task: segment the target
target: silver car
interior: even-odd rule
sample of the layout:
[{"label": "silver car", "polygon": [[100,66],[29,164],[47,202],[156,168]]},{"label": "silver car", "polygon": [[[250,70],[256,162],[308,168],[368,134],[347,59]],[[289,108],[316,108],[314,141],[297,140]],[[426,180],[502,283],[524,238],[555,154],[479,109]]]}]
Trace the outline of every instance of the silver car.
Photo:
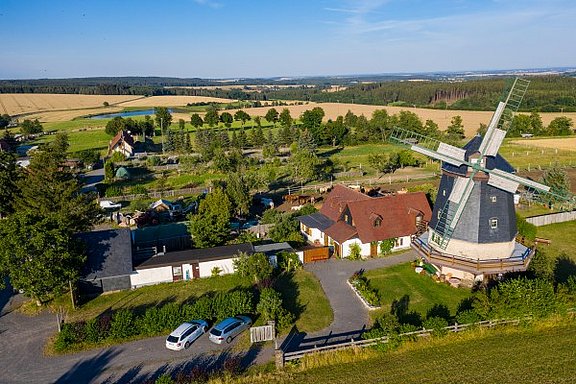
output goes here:
[{"label": "silver car", "polygon": [[231,317],[224,320],[219,323],[212,328],[209,333],[209,340],[217,344],[221,344],[225,341],[229,344],[232,340],[232,339],[245,330],[251,326],[252,321],[249,317],[243,316],[234,316],[236,317]]},{"label": "silver car", "polygon": [[181,350],[185,348],[187,349],[196,339],[206,332],[208,328],[208,323],[203,320],[191,320],[193,321],[186,322],[182,324],[167,337],[166,342],[166,348],[173,350]]}]

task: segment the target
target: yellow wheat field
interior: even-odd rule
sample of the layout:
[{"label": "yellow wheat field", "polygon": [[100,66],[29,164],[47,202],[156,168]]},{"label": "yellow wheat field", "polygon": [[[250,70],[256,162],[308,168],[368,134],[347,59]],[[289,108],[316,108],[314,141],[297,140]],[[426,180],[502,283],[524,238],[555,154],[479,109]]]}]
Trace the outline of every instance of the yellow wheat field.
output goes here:
[{"label": "yellow wheat field", "polygon": [[550,148],[554,149],[565,150],[576,151],[576,137],[567,137],[565,138],[536,139],[518,140],[512,141],[512,143],[542,148]]},{"label": "yellow wheat field", "polygon": [[24,93],[20,94],[0,94],[0,114],[18,115],[28,113],[46,111],[99,108],[103,107],[103,103],[107,102],[111,105],[136,99],[143,96],[125,95],[88,95],[66,94],[29,94]]},{"label": "yellow wheat field", "polygon": [[203,102],[212,103],[228,103],[237,101],[234,100],[223,98],[196,96],[150,96],[152,97],[141,98],[136,100],[125,102],[120,105],[123,107],[172,107],[185,106],[190,103],[190,104]]}]

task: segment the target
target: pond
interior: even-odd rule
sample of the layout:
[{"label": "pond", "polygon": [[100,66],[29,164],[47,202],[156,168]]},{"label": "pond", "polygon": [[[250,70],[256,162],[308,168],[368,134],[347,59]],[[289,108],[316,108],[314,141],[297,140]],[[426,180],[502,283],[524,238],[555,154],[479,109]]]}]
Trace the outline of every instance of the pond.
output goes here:
[{"label": "pond", "polygon": [[[101,114],[88,117],[91,119],[111,119],[116,117],[120,117],[124,118],[128,117],[148,115],[153,115],[154,113],[154,109],[148,109],[144,110],[141,110],[127,111],[115,113]],[[171,109],[167,110],[171,113],[173,113]]]}]

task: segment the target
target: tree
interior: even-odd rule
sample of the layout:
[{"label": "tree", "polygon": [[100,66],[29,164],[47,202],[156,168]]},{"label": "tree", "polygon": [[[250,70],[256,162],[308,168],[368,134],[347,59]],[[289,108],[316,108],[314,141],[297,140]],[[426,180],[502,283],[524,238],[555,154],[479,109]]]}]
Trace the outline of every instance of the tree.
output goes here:
[{"label": "tree", "polygon": [[262,147],[262,146],[266,141],[265,137],[264,136],[263,130],[261,126],[259,126],[252,130],[253,131],[252,140],[252,145],[255,147]]},{"label": "tree", "polygon": [[461,140],[465,138],[465,134],[462,117],[459,115],[457,115],[452,117],[450,125],[447,128],[446,133],[449,137],[454,139],[457,140]]},{"label": "tree", "polygon": [[7,114],[4,114],[0,115],[0,129],[5,129],[9,125],[11,121],[11,117]]},{"label": "tree", "polygon": [[219,188],[215,188],[205,199],[200,202],[198,213],[189,215],[189,231],[192,237],[192,241],[195,247],[200,248],[214,247],[223,244],[227,238],[230,230],[229,225],[231,214],[231,203],[227,195]]},{"label": "tree", "polygon": [[106,125],[105,130],[106,134],[111,135],[109,136],[114,136],[120,131],[124,129],[126,125],[125,121],[122,117],[118,116],[110,120]]},{"label": "tree", "polygon": [[235,112],[234,116],[234,120],[239,121],[241,121],[242,125],[244,125],[246,121],[250,120],[251,118],[249,114],[242,110],[239,110]]},{"label": "tree", "polygon": [[237,216],[243,216],[249,213],[251,203],[251,199],[248,186],[243,176],[238,173],[230,173],[228,177],[226,184],[226,192],[232,205],[232,209]]},{"label": "tree", "polygon": [[207,110],[207,111],[204,117],[204,122],[208,124],[210,126],[208,127],[213,127],[218,124],[219,118],[218,110],[215,106],[211,105]]},{"label": "tree", "polygon": [[279,113],[278,112],[275,108],[270,108],[264,117],[269,123],[273,123],[274,126],[275,124],[278,120]]},{"label": "tree", "polygon": [[22,122],[20,127],[22,134],[27,135],[29,135],[43,132],[43,127],[39,121],[38,119],[32,120],[27,119]]},{"label": "tree", "polygon": [[169,128],[172,122],[172,116],[167,107],[156,107],[154,108],[155,114],[155,118],[156,126],[160,127],[161,129],[161,133],[163,134],[166,129]]},{"label": "tree", "polygon": [[323,109],[319,107],[316,107],[311,110],[304,111],[301,116],[300,119],[303,129],[308,129],[318,144],[320,143],[321,135],[321,127],[323,118],[325,114]]},{"label": "tree", "polygon": [[195,113],[191,115],[191,125],[196,128],[198,128],[202,126],[204,122],[202,118],[199,114]]},{"label": "tree", "polygon": [[394,116],[390,123],[393,127],[395,125],[401,128],[418,133],[423,133],[424,128],[422,122],[419,117],[415,113],[408,111],[401,111],[396,115]]},{"label": "tree", "polygon": [[112,182],[115,176],[115,166],[113,162],[109,160],[104,163],[104,167],[105,181],[110,182]]},{"label": "tree", "polygon": [[331,142],[333,146],[340,145],[348,133],[348,129],[344,123],[342,115],[337,117],[336,121],[331,121],[331,120],[327,122],[325,127],[326,135],[327,139]]},{"label": "tree", "polygon": [[280,114],[279,117],[279,121],[282,127],[287,127],[287,128],[291,127],[293,120],[291,116],[290,111],[288,108],[284,108]]},{"label": "tree", "polygon": [[424,132],[423,134],[429,137],[435,138],[439,138],[441,134],[438,125],[433,120],[429,119],[428,118],[425,122],[425,123],[423,128]]},{"label": "tree", "polygon": [[302,150],[298,150],[291,155],[289,162],[289,169],[293,180],[302,183],[317,179],[319,175],[319,168],[322,162],[316,155],[315,153]]},{"label": "tree", "polygon": [[369,126],[370,126],[370,139],[373,141],[380,141],[384,142],[386,138],[386,133],[390,128],[390,117],[385,109],[375,110],[372,115]]},{"label": "tree", "polygon": [[573,123],[571,119],[567,117],[563,116],[562,117],[558,117],[552,120],[549,125],[547,131],[548,135],[553,136],[567,136],[572,134]]},{"label": "tree", "polygon": [[570,195],[570,180],[564,170],[558,166],[554,166],[542,174],[542,182],[546,185],[550,187],[550,192],[560,196],[558,199],[553,199],[554,202],[564,199]]},{"label": "tree", "polygon": [[530,117],[532,132],[535,136],[539,136],[544,134],[546,132],[545,131],[542,120],[538,112],[531,112]]},{"label": "tree", "polygon": [[62,221],[58,214],[42,214],[31,211],[19,211],[7,219],[0,222],[0,274],[3,278],[0,281],[4,281],[4,276],[9,276],[13,288],[24,290],[27,295],[33,298],[40,304],[45,301],[53,294],[60,294],[67,288],[70,281],[75,281],[85,261],[85,257],[80,243],[73,235],[72,228]]},{"label": "tree", "polygon": [[37,217],[49,217],[53,214],[57,216],[62,228],[66,228],[72,233],[89,230],[95,222],[100,211],[92,195],[81,193],[81,185],[71,172],[64,169],[61,165],[66,157],[65,149],[68,144],[59,144],[56,140],[37,151],[33,155],[25,177],[20,179],[18,185],[22,194],[15,201],[16,207],[18,211],[31,214]]},{"label": "tree", "polygon": [[20,175],[20,170],[16,163],[16,158],[14,154],[10,152],[0,151],[0,219],[13,212],[14,200],[19,193],[18,182]]},{"label": "tree", "polygon": [[224,125],[228,128],[230,128],[234,119],[233,120],[233,116],[229,113],[227,112],[223,112],[220,116],[220,121],[224,123]]}]

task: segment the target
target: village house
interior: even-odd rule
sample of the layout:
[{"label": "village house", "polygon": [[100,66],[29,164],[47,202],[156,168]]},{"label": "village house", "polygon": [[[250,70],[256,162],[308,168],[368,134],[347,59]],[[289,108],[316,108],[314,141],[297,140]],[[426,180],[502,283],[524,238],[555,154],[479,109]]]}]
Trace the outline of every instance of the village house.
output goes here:
[{"label": "village house", "polygon": [[295,252],[288,243],[274,243],[254,246],[250,243],[237,244],[201,249],[192,249],[169,252],[161,252],[141,258],[133,254],[131,230],[125,228],[87,232],[80,234],[79,238],[86,244],[87,260],[81,274],[78,287],[81,294],[100,294],[106,292],[137,288],[143,286],[212,276],[214,270],[220,274],[229,274],[234,272],[233,261],[242,253],[250,255],[256,253],[264,253],[275,266],[277,262],[277,254],[281,252]]},{"label": "village house", "polygon": [[388,240],[393,241],[392,251],[410,248],[411,237],[424,232],[431,217],[431,208],[426,196],[423,192],[409,193],[399,193],[387,196],[372,197],[342,185],[336,185],[326,198],[319,212],[299,217],[301,231],[310,243],[321,246],[334,246],[334,253],[339,257],[349,257],[355,243],[360,247],[360,255],[364,257],[376,257],[381,251],[381,243]]},{"label": "village house", "polygon": [[120,130],[114,138],[110,141],[108,149],[108,156],[114,152],[121,152],[124,156],[129,157],[133,156],[135,143],[133,138],[128,132],[124,130]]}]

